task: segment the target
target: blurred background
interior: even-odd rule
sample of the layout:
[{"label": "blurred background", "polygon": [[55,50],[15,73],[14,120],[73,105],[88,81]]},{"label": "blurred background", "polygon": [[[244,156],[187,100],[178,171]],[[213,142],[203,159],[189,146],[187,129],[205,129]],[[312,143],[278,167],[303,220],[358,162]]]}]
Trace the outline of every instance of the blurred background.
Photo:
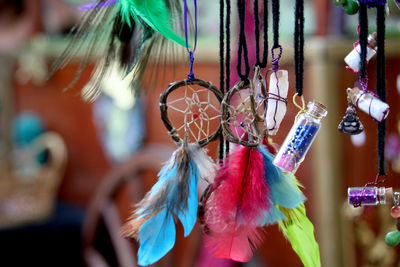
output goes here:
[{"label": "blurred background", "polygon": [[[130,90],[112,90],[128,86],[112,76],[104,93],[96,102],[88,103],[81,100],[79,93],[101,55],[93,55],[81,78],[70,90],[62,91],[71,81],[79,65],[80,55],[47,80],[52,61],[65,49],[70,29],[82,18],[83,12],[78,10],[77,6],[90,1],[68,0],[0,0],[0,266],[124,266],[136,266],[136,244],[120,238],[119,230],[134,206],[153,185],[162,162],[168,159],[175,147],[161,121],[159,111],[159,96],[170,82],[185,78],[188,71],[188,63],[185,56],[174,66],[168,64],[166,74],[159,78],[156,88],[139,97],[131,95]],[[395,229],[395,220],[390,217],[390,205],[355,209],[347,205],[347,186],[361,186],[375,179],[377,171],[377,124],[365,114],[359,111],[359,116],[365,127],[365,133],[352,137],[342,134],[336,129],[347,107],[345,88],[352,87],[358,76],[345,69],[344,57],[352,50],[357,37],[358,16],[345,15],[341,7],[334,6],[330,0],[305,0],[306,33],[305,98],[309,100],[315,99],[325,104],[329,113],[314,145],[296,175],[305,188],[307,212],[313,223],[321,251],[322,266],[400,266],[399,250],[386,245],[383,238],[386,233]],[[182,229],[178,227],[176,247],[154,266],[302,266],[300,260],[275,226],[266,228],[265,241],[252,260],[244,264],[214,259],[202,248],[200,227],[196,225],[195,229],[187,239],[183,238]],[[391,109],[387,122],[388,181],[385,185],[400,189],[400,10],[389,0],[390,15],[386,19],[387,87],[388,103]],[[196,76],[219,85],[218,29],[219,19],[219,1],[199,1],[199,39],[195,69]],[[293,51],[294,5],[293,0],[281,0],[281,42],[284,50],[280,68],[289,70],[289,100],[294,92]],[[293,105],[288,105],[288,112],[274,141],[278,144],[282,142],[290,128],[297,110]],[[237,80],[234,66],[236,55],[237,17],[235,11],[232,16],[232,86]],[[247,8],[248,18],[247,25],[250,63],[254,65],[255,55],[251,8]],[[368,65],[370,88],[374,91],[376,63],[373,58]],[[376,28],[375,10],[369,10],[370,33]],[[218,143],[214,142],[209,147],[210,155],[216,159]]]}]

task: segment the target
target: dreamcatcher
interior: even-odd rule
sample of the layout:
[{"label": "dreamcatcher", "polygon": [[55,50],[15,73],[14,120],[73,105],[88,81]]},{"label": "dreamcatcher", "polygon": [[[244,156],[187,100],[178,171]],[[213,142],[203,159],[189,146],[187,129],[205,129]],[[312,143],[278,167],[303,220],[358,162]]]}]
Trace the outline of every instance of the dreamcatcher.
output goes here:
[{"label": "dreamcatcher", "polygon": [[198,205],[198,199],[197,195],[199,178],[211,181],[215,171],[215,166],[212,160],[202,148],[210,142],[218,137],[221,131],[220,120],[220,103],[223,99],[220,91],[210,83],[200,79],[196,79],[193,70],[194,53],[196,49],[197,33],[197,4],[194,0],[195,16],[195,41],[193,49],[189,50],[187,28],[187,4],[185,0],[185,25],[186,45],[190,60],[190,72],[187,79],[171,83],[160,97],[160,109],[162,119],[171,137],[179,147],[158,174],[159,180],[146,195],[138,205],[131,218],[124,226],[123,235],[130,238],[136,238],[140,244],[138,252],[138,264],[147,265],[154,263],[164,256],[174,246],[176,232],[174,220],[175,218],[183,224],[185,238],[192,230],[197,219]]},{"label": "dreamcatcher", "polygon": [[[348,2],[356,2],[356,8],[349,13],[344,4],[343,6],[348,14],[352,14],[359,13],[359,25],[357,31],[359,34],[359,42],[354,45],[354,49],[345,59],[349,69],[360,75],[358,84],[357,82],[354,88],[348,88],[347,91],[349,106],[345,116],[339,126],[339,130],[347,134],[358,134],[363,130],[362,125],[359,121],[355,113],[355,107],[357,107],[372,117],[378,124],[378,172],[374,181],[366,184],[364,187],[352,187],[348,188],[348,202],[355,207],[380,204],[395,203],[391,211],[391,215],[396,221],[397,230],[387,234],[385,240],[388,245],[395,246],[400,243],[400,215],[399,192],[393,192],[392,188],[386,188],[378,185],[385,183],[386,179],[385,161],[384,157],[385,151],[385,143],[386,121],[389,111],[389,105],[385,103],[386,99],[385,53],[385,9],[386,1],[375,1],[365,0],[353,1]],[[376,94],[368,89],[367,62],[377,53],[377,75]],[[377,12],[377,33],[368,34],[368,21],[367,8],[376,8]]]},{"label": "dreamcatcher", "polygon": [[[306,266],[320,266],[318,246],[314,238],[313,227],[305,214],[304,202],[305,198],[299,189],[299,185],[295,177],[285,173],[273,164],[275,150],[269,141],[268,137],[263,138],[258,123],[258,111],[257,94],[254,89],[254,83],[248,80],[249,68],[247,52],[246,37],[244,33],[245,9],[244,0],[238,0],[238,11],[240,27],[237,71],[241,79],[225,96],[221,106],[222,119],[221,123],[224,135],[231,142],[237,145],[217,172],[214,183],[205,191],[201,201],[201,222],[209,237],[208,242],[215,256],[223,258],[228,258],[238,261],[248,261],[262,240],[262,226],[278,223],[285,236],[290,240],[294,249]],[[242,73],[242,55],[244,63],[244,73]]]},{"label": "dreamcatcher", "polygon": [[49,75],[52,76],[57,70],[65,67],[75,55],[84,53],[73,80],[66,89],[71,88],[79,79],[84,70],[89,64],[93,56],[100,53],[101,57],[94,70],[89,81],[80,92],[85,100],[94,101],[101,93],[101,85],[112,73],[118,73],[120,79],[128,79],[136,93],[142,89],[145,73],[148,73],[148,80],[153,82],[145,85],[149,88],[154,86],[154,81],[157,81],[157,76],[163,63],[175,60],[174,43],[184,46],[186,42],[176,33],[181,28],[179,24],[174,23],[175,18],[181,21],[182,7],[181,1],[165,0],[97,0],[96,3],[84,5],[79,9],[87,10],[81,22],[69,34],[70,41],[66,49],[56,60]]}]

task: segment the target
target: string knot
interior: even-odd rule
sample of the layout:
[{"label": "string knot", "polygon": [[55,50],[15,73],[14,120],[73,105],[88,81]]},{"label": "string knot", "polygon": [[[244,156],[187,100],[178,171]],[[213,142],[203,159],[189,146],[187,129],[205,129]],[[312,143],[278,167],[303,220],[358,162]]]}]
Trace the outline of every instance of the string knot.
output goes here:
[{"label": "string knot", "polygon": [[[282,53],[282,46],[280,45],[277,46],[272,48],[271,51],[272,62],[272,66],[271,70],[274,72],[278,71],[280,68],[280,61],[279,63]],[[277,56],[275,56],[274,49],[275,49],[278,48],[279,50],[279,52]]]},{"label": "string knot", "polygon": [[192,51],[189,52],[190,62],[190,71],[187,76],[190,82],[193,83],[194,78],[195,80],[195,75],[193,71],[194,56]]}]

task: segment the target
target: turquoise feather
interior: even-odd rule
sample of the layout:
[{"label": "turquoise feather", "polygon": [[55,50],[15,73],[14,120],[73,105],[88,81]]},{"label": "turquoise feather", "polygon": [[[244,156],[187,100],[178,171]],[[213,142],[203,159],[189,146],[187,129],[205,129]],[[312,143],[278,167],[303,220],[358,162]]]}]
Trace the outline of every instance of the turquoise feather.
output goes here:
[{"label": "turquoise feather", "polygon": [[171,13],[167,6],[163,0],[120,0],[119,2],[122,19],[125,22],[131,27],[131,17],[135,20],[136,24],[140,25],[140,20],[144,21],[147,24],[153,29],[165,37],[183,46],[187,46],[185,40],[179,36],[174,32],[172,28],[172,24]]},{"label": "turquoise feather", "polygon": [[[161,170],[158,175],[159,179],[158,181],[140,204],[136,212],[137,220],[148,220],[140,226],[138,233],[138,239],[140,244],[138,254],[138,264],[143,265],[147,265],[155,263],[170,251],[174,247],[176,236],[176,232],[174,218],[176,216],[182,224],[184,229],[184,236],[187,237],[192,231],[197,219],[198,200],[197,195],[197,188],[199,176],[199,170],[191,155],[179,148]],[[187,183],[188,187],[188,192],[187,199],[182,200],[180,196],[183,186]]]},{"label": "turquoise feather", "polygon": [[138,235],[139,235],[140,246],[138,252],[138,264],[144,266],[152,264],[156,262],[160,259],[172,249],[175,243],[176,233],[175,226],[172,214],[167,213],[166,209],[162,209],[158,214],[154,216],[143,224],[140,228]]},{"label": "turquoise feather", "polygon": [[184,228],[184,236],[187,237],[191,232],[196,222],[197,218],[198,203],[197,190],[198,180],[199,176],[199,172],[197,166],[191,161],[189,162],[190,174],[191,172],[190,184],[190,188],[188,200],[187,210],[184,212],[175,211]]},{"label": "turquoise feather", "polygon": [[261,220],[257,222],[257,225],[260,226],[271,225],[276,223],[282,220],[285,220],[286,218],[285,216],[276,206],[272,205],[268,211],[264,211],[264,215],[261,219]]},{"label": "turquoise feather", "polygon": [[288,175],[284,174],[279,167],[277,167],[272,163],[274,156],[263,146],[261,146],[257,149],[263,154],[265,166],[265,174],[268,186],[270,187],[271,193],[271,200],[273,204],[283,207],[291,209],[296,208],[306,200],[305,196],[302,193],[298,188],[295,180]]}]

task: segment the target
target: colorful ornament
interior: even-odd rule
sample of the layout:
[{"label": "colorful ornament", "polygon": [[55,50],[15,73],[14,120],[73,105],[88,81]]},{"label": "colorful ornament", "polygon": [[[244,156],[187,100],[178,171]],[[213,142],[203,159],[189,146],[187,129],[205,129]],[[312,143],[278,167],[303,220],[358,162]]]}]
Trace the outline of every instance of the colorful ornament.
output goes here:
[{"label": "colorful ornament", "polygon": [[393,199],[393,193],[392,188],[379,187],[373,186],[375,187],[352,187],[348,188],[348,201],[349,205],[358,206],[365,206],[372,205],[385,204]]},{"label": "colorful ornament", "polygon": [[[168,87],[160,97],[160,105],[161,117],[171,137],[179,147],[158,174],[158,181],[139,204],[129,220],[123,227],[123,236],[137,239],[139,243],[138,258],[138,264],[144,266],[155,263],[168,253],[174,246],[176,237],[175,218],[183,224],[185,238],[191,233],[197,219],[198,205],[198,183],[200,177],[209,183],[213,180],[216,167],[213,161],[202,148],[210,142],[218,137],[221,131],[220,123],[215,131],[211,130],[210,121],[215,120],[220,121],[219,109],[213,103],[220,103],[222,99],[222,93],[210,83],[196,78],[193,72],[193,55],[196,48],[196,42],[192,51],[188,49],[190,45],[186,45],[189,53],[190,65],[190,71],[187,79],[172,83]],[[168,110],[183,114],[182,125],[175,128],[168,115]],[[178,99],[172,94],[184,87],[183,97]],[[195,1],[195,13],[197,13],[197,6]],[[187,6],[185,0],[185,12],[187,12]],[[187,37],[187,27],[185,29]]]},{"label": "colorful ornament", "polygon": [[[177,33],[178,27],[174,26],[172,20],[181,18],[182,3],[180,1],[166,0],[97,0],[96,3],[91,3],[83,6],[79,9],[87,10],[82,20],[71,35],[71,40],[65,50],[57,59],[53,65],[49,75],[50,78],[58,69],[64,68],[77,54],[83,54],[79,67],[72,81],[66,89],[72,88],[79,79],[84,70],[90,63],[94,55],[101,54],[100,59],[91,75],[90,79],[82,90],[82,97],[87,101],[94,101],[101,93],[101,87],[103,80],[107,79],[113,70],[114,62],[122,68],[120,79],[129,79],[135,93],[142,91],[142,87],[145,73],[152,74],[161,70],[149,66],[150,58],[154,59],[153,64],[157,66],[168,58],[163,55],[173,53],[175,44],[185,46],[185,41]],[[153,74],[148,76],[154,78]]]},{"label": "colorful ornament", "polygon": [[300,165],[314,140],[321,126],[321,119],[327,115],[327,110],[323,105],[315,101],[308,103],[307,110],[302,108],[286,138],[276,156],[273,162],[275,165],[290,173],[295,173]]}]

